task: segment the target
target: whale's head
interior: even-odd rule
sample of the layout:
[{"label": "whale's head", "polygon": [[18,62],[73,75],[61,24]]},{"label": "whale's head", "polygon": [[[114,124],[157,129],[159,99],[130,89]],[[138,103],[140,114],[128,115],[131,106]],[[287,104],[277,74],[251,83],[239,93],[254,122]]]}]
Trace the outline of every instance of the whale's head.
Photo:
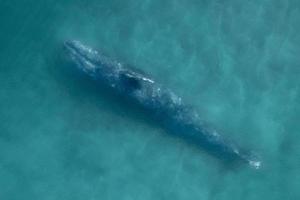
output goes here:
[{"label": "whale's head", "polygon": [[127,91],[134,89],[140,89],[142,84],[152,84],[155,82],[143,74],[129,69],[127,65],[125,68],[124,64],[120,63],[113,59],[106,56],[100,52],[89,47],[76,40],[71,40],[64,42],[64,47],[72,60],[76,64],[78,69],[86,74],[87,74],[95,79],[100,80],[104,83],[114,87],[121,88]]},{"label": "whale's head", "polygon": [[98,64],[99,62],[99,56],[97,56],[99,53],[91,48],[84,45],[80,42],[75,40],[72,40],[64,42],[64,47],[71,58],[76,64],[79,69],[80,70],[88,74],[88,75],[93,76],[96,72],[97,68],[98,68],[102,66]]}]

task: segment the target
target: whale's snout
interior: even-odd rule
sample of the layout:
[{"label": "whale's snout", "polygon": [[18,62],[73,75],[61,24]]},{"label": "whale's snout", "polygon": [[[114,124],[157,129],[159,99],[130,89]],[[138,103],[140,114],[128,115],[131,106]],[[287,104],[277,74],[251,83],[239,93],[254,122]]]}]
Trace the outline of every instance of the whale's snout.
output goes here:
[{"label": "whale's snout", "polygon": [[80,42],[76,40],[68,40],[63,43],[64,48],[67,52],[72,60],[76,63],[78,68],[82,71],[90,75],[92,75],[94,74],[96,69],[95,62],[98,61],[94,58],[97,54],[97,52],[88,47],[84,45]]},{"label": "whale's snout", "polygon": [[66,51],[72,56],[76,56],[76,55],[78,56],[83,54],[84,53],[83,51],[83,47],[82,49],[83,45],[78,41],[74,40],[68,40],[64,42],[63,45]]}]

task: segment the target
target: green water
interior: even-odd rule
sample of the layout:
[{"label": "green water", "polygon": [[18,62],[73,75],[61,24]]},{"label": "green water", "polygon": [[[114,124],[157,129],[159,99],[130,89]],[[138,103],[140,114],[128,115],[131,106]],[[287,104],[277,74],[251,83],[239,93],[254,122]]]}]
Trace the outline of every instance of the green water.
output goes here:
[{"label": "green water", "polygon": [[[190,199],[217,200],[300,199],[300,145],[299,141],[300,123],[300,2],[295,0],[197,0],[89,0],[43,0],[0,0],[0,196],[0,200],[31,199],[68,199],[72,200],[141,199]],[[62,42],[67,39],[77,39],[108,54],[147,72],[180,95],[190,104],[194,105],[206,122],[216,128],[226,136],[255,151],[262,159],[263,165],[259,171],[245,166],[235,169],[229,169],[207,154],[165,134],[161,129],[136,110],[110,94],[97,88],[92,82],[72,72],[62,48]]]}]

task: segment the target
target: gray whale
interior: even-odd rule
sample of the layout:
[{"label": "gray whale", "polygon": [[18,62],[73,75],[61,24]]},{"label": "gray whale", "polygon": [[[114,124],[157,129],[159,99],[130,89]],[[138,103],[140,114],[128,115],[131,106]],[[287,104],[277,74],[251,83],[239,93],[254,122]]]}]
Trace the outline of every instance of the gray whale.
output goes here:
[{"label": "gray whale", "polygon": [[185,105],[181,98],[174,94],[171,90],[164,87],[148,76],[131,68],[126,65],[115,60],[85,45],[78,41],[65,41],[64,46],[71,58],[76,64],[79,70],[101,84],[105,85],[115,91],[123,97],[140,106],[147,111],[152,118],[159,123],[170,133],[204,149],[207,152],[222,160],[230,162],[236,162],[247,163],[252,167],[256,169],[260,168],[261,162],[251,153],[242,149],[231,141],[222,137],[216,130],[206,127],[197,113],[187,105]]}]

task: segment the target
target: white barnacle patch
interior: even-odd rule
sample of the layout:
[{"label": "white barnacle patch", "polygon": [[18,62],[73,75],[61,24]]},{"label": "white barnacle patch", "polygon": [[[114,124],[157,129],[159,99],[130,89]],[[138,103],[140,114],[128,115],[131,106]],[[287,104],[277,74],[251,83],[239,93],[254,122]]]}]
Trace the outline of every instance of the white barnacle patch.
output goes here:
[{"label": "white barnacle patch", "polygon": [[261,166],[261,162],[259,161],[249,161],[249,164],[256,169],[259,169]]},{"label": "white barnacle patch", "polygon": [[142,80],[152,83],[154,83],[154,81],[148,78],[142,77]]},{"label": "white barnacle patch", "polygon": [[87,73],[93,73],[97,70],[96,69],[95,65],[94,65],[88,61],[85,61],[85,63],[83,67],[82,66],[84,72],[85,71]]},{"label": "white barnacle patch", "polygon": [[123,70],[124,71],[122,63],[115,61],[112,63],[112,66],[116,66],[114,67],[113,68],[113,69],[116,73],[121,74],[122,74]]},{"label": "white barnacle patch", "polygon": [[234,153],[239,154],[240,153],[238,149],[235,148],[233,149]]},{"label": "white barnacle patch", "polygon": [[175,104],[179,105],[179,104],[183,103],[182,102],[181,98],[176,95],[172,92],[170,92],[171,101]]},{"label": "white barnacle patch", "polygon": [[217,137],[218,135],[217,131],[215,130],[213,130],[212,133],[213,136]]}]

